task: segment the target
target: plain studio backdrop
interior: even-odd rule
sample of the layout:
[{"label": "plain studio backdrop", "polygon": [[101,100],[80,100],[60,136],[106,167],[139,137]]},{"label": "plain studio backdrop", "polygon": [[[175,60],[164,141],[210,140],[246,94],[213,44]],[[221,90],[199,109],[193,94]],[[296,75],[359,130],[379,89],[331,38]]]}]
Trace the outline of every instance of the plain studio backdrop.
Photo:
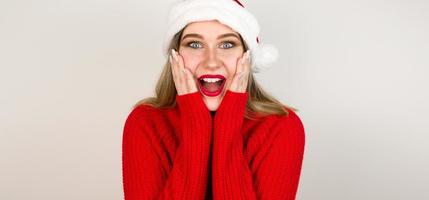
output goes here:
[{"label": "plain studio backdrop", "polygon": [[[297,108],[306,130],[306,147],[297,200],[388,200],[429,199],[429,87],[429,2],[425,0],[303,0],[242,0],[247,8],[256,15],[262,28],[260,41],[275,44],[280,52],[279,61],[269,70],[256,75],[257,80],[269,91],[284,103]],[[44,200],[122,199],[121,149],[123,125],[134,103],[153,94],[155,84],[165,60],[161,52],[162,39],[166,26],[166,15],[172,1],[111,0],[0,0],[0,199],[9,200],[33,199]]]}]

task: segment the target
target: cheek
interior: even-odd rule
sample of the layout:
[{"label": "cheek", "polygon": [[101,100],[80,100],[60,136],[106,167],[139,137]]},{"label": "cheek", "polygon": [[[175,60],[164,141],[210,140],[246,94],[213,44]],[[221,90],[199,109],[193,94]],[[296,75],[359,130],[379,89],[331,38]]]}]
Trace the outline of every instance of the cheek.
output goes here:
[{"label": "cheek", "polygon": [[222,55],[222,59],[226,69],[228,73],[229,78],[232,78],[234,75],[236,71],[237,67],[238,60],[240,59],[240,55],[236,53],[232,53],[230,54],[226,54]]},{"label": "cheek", "polygon": [[191,72],[195,73],[195,71],[202,57],[203,56],[199,55],[197,54],[199,53],[191,52],[184,50],[179,52],[180,54],[183,58],[185,67],[188,68]]}]

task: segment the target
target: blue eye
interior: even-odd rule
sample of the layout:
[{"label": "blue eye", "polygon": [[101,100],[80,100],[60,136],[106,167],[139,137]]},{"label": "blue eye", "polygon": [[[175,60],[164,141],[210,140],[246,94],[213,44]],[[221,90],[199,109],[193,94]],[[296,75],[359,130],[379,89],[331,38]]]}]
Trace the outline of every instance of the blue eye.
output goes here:
[{"label": "blue eye", "polygon": [[192,42],[191,42],[187,44],[189,47],[197,49],[195,48],[201,48],[202,46],[202,44],[200,42],[194,41]]},{"label": "blue eye", "polygon": [[234,43],[230,42],[225,42],[221,44],[221,48],[227,49],[231,48],[235,46]]}]

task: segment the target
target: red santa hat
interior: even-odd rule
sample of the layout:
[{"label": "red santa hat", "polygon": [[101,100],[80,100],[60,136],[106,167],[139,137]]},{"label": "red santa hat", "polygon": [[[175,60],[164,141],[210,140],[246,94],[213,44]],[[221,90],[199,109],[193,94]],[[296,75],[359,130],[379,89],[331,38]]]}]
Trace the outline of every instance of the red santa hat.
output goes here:
[{"label": "red santa hat", "polygon": [[240,34],[251,52],[252,70],[254,72],[259,72],[269,67],[271,63],[276,62],[278,55],[278,50],[272,45],[264,44],[260,42],[258,36],[260,32],[260,28],[256,19],[248,10],[244,8],[243,4],[237,0],[182,0],[174,4],[169,13],[167,26],[167,30],[164,41],[163,48],[164,53],[167,57],[170,52],[168,48],[174,35],[182,29],[188,24],[192,22],[212,20],[217,20],[221,23],[226,25],[233,29]]}]

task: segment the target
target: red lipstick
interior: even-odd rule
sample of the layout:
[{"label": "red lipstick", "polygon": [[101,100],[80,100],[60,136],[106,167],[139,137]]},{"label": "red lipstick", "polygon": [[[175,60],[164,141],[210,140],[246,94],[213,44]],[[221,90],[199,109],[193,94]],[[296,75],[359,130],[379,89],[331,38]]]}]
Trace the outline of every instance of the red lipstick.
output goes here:
[{"label": "red lipstick", "polygon": [[225,82],[226,78],[222,75],[216,74],[215,75],[211,74],[207,74],[200,76],[198,79],[198,83],[200,90],[204,95],[212,97],[218,96],[222,92],[226,81]]}]

